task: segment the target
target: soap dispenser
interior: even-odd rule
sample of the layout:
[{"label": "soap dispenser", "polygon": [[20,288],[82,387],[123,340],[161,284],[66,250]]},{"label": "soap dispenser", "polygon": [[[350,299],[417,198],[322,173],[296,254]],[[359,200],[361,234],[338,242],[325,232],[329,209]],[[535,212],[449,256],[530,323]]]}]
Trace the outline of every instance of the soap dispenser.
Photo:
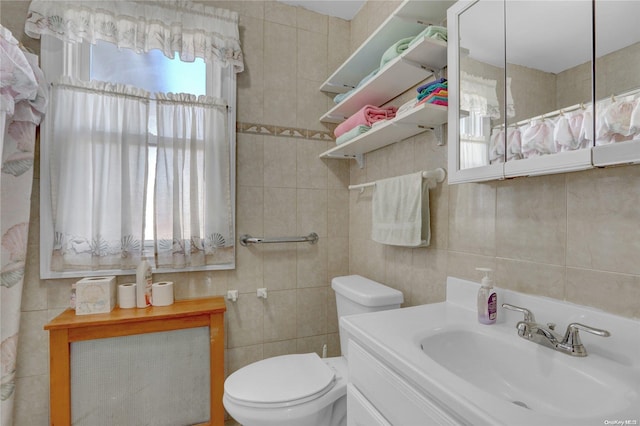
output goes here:
[{"label": "soap dispenser", "polygon": [[497,312],[497,295],[493,288],[494,283],[490,276],[493,271],[489,268],[479,268],[481,267],[475,269],[485,274],[481,281],[481,286],[478,292],[477,299],[477,309],[478,321],[483,324],[493,324],[496,322]]}]

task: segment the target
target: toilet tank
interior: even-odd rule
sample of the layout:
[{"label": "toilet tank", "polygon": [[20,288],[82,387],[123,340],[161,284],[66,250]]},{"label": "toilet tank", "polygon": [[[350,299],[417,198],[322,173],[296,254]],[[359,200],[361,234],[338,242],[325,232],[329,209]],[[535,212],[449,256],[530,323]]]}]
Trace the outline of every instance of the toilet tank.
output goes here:
[{"label": "toilet tank", "polygon": [[[345,276],[337,277],[332,280],[332,287],[335,291],[338,320],[343,316],[387,310],[400,308],[403,298],[403,293],[374,281],[358,275]],[[347,353],[347,338],[346,333],[339,329],[342,354],[346,357]]]}]

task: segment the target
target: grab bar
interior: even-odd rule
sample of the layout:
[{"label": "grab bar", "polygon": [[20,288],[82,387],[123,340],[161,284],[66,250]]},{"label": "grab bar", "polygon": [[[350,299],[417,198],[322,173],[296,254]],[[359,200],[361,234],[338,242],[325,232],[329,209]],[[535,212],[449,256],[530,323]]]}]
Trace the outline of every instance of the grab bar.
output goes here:
[{"label": "grab bar", "polygon": [[318,241],[319,237],[315,232],[313,232],[306,236],[296,237],[273,237],[269,238],[261,237],[252,237],[251,235],[245,234],[240,237],[240,242],[242,246],[246,246],[250,244],[278,243],[301,242],[309,242],[310,244],[314,244]]}]

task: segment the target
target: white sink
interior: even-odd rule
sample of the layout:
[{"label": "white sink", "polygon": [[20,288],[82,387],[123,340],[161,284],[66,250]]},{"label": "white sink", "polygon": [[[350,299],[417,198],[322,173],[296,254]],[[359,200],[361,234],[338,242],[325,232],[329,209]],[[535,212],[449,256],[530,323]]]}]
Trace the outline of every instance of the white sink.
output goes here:
[{"label": "white sink", "polygon": [[[446,302],[341,318],[340,325],[350,338],[401,378],[409,386],[429,401],[430,406],[454,423],[480,425],[587,425],[600,426],[604,424],[640,424],[640,321],[617,316],[587,307],[556,300],[499,289],[499,304],[508,303],[531,309],[539,323],[555,322],[557,331],[562,334],[569,323],[577,322],[610,331],[611,335],[605,338],[585,333],[580,335],[588,354],[584,357],[574,357],[519,337],[515,324],[523,319],[521,314],[499,308],[497,324],[491,325],[478,324],[476,314],[476,296],[479,284],[450,277],[447,283],[447,298]],[[381,385],[378,401],[388,400],[387,389]]]},{"label": "white sink", "polygon": [[515,327],[511,337],[493,331],[491,327],[475,328],[455,325],[436,330],[421,340],[420,346],[424,353],[437,363],[462,379],[480,389],[521,407],[556,417],[564,418],[605,416],[634,406],[640,408],[640,401],[637,389],[640,378],[633,370],[622,368],[615,363],[602,360],[596,363],[570,356],[516,337]]}]

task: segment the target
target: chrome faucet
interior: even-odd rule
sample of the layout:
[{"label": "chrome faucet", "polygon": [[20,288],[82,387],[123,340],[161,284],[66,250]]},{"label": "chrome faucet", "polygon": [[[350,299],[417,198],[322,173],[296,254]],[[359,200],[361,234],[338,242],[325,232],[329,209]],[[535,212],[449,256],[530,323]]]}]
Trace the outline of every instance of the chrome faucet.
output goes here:
[{"label": "chrome faucet", "polygon": [[611,336],[608,331],[591,327],[580,323],[572,323],[568,325],[564,337],[555,332],[555,324],[549,323],[545,326],[535,322],[534,314],[528,309],[505,303],[501,305],[506,309],[524,313],[524,320],[517,323],[518,336],[569,355],[581,357],[587,356],[587,352],[579,337],[579,329],[599,336],[606,337]]}]

